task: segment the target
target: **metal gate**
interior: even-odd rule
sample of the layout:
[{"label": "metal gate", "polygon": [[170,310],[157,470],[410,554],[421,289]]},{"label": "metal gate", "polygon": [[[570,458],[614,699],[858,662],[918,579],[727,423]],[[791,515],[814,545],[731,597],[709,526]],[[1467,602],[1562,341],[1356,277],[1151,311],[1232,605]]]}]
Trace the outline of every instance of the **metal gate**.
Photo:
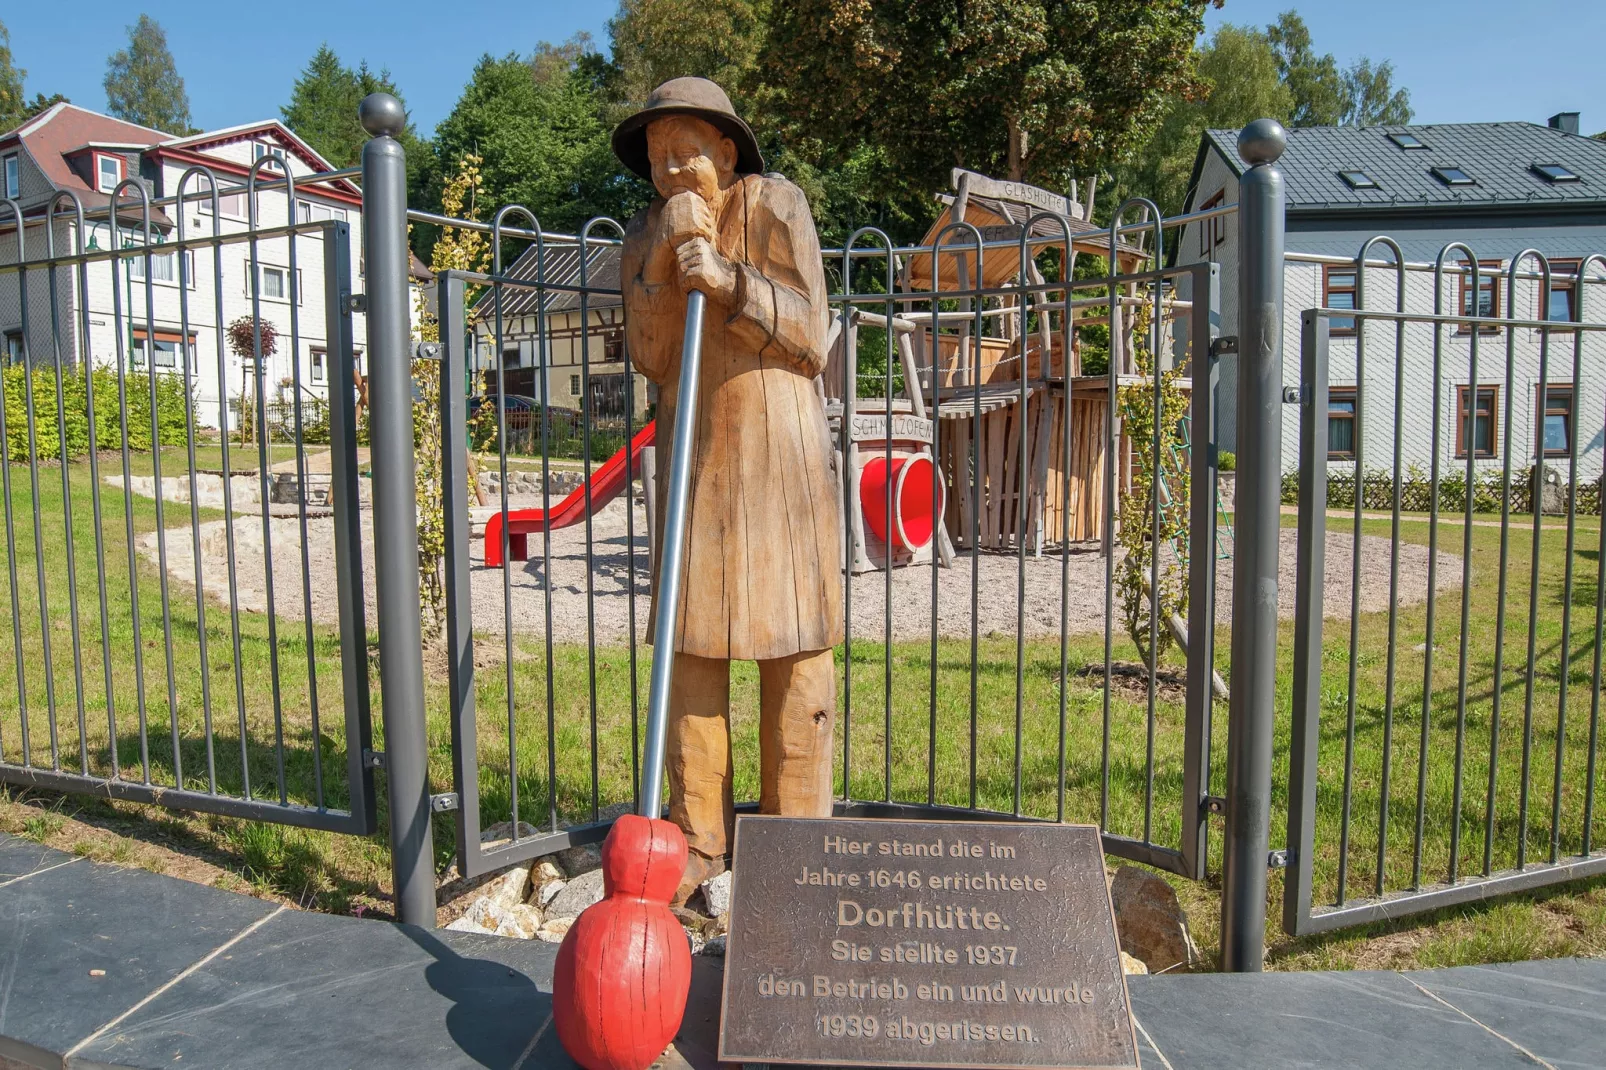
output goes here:
[{"label": "metal gate", "polygon": [[[1317,308],[1303,313],[1299,403],[1298,540],[1284,929],[1297,936],[1392,918],[1606,872],[1595,803],[1606,571],[1606,530],[1600,519],[1606,336],[1599,255],[1561,266],[1528,249],[1492,272],[1461,242],[1446,246],[1434,265],[1410,264],[1392,239],[1373,238],[1353,261],[1309,258],[1315,269],[1355,273],[1355,309]],[[1393,281],[1393,308],[1374,307],[1366,298],[1368,280]],[[1329,569],[1329,552],[1348,557],[1347,568]],[[1324,640],[1325,614],[1340,623]]]},{"label": "metal gate", "polygon": [[[15,201],[0,205],[17,225],[15,256],[0,266],[0,290],[22,317],[0,388],[0,451],[12,654],[0,677],[0,781],[340,832],[372,833],[374,813],[355,406],[352,390],[330,389],[319,399],[307,386],[354,381],[350,227],[343,221],[301,219],[296,182],[276,176],[269,156],[235,187],[201,166],[184,173],[175,196],[152,200],[141,180],[122,181],[110,197],[116,212],[88,210],[68,191],[26,221]],[[310,472],[308,441],[328,434],[328,474]],[[246,226],[224,226],[220,196],[248,205]],[[270,443],[269,412],[275,408],[292,435]],[[354,172],[315,176],[301,191],[347,180]],[[191,214],[210,218],[209,234],[185,235]],[[247,420],[259,429],[250,445],[230,446]],[[309,550],[309,522],[329,541],[327,552]],[[235,337],[227,320],[242,313],[251,324]],[[176,509],[189,527],[168,526]]]},{"label": "metal gate", "polygon": [[[872,230],[825,254],[832,280],[832,363],[822,379],[838,453],[859,411],[910,412],[907,382],[918,379],[937,408],[935,452],[958,450],[973,495],[1015,493],[1028,504],[997,527],[1001,541],[953,561],[847,578],[836,812],[867,816],[1081,821],[1101,826],[1108,852],[1197,878],[1204,875],[1208,816],[1222,807],[1209,793],[1218,507],[1212,409],[1219,272],[1213,263],[1142,271],[1142,260],[1164,261],[1158,225],[1147,223],[1148,253],[1117,238],[1129,267],[1088,280],[902,290],[872,284],[914,255],[965,261],[1003,251],[1022,260],[1074,237],[1060,218],[1044,215],[1016,237],[987,243],[973,226],[956,227],[935,247],[898,248]],[[491,531],[509,568],[486,568],[484,520],[512,508],[564,509],[555,456],[510,457],[503,442],[476,463],[497,475],[489,508],[472,508],[465,397],[450,389],[441,397],[454,792],[434,797],[436,811],[456,810],[459,872],[470,877],[605,836],[613,818],[635,808],[642,704],[652,651],[641,645],[649,603],[649,515],[615,503],[594,514],[590,496],[618,489],[582,484],[572,527]],[[1156,568],[1182,557],[1208,565],[1190,570],[1188,621],[1150,620],[1150,631],[1188,635],[1185,686],[1180,666],[1134,672],[1111,590],[1117,562],[1099,549],[1114,544],[1119,482],[1135,474],[1118,403],[1087,428],[1070,418],[1053,425],[1067,451],[1075,441],[1099,443],[1102,482],[1073,489],[1103,495],[1101,530],[1071,539],[1069,506],[1049,524],[1020,464],[1018,489],[981,465],[981,428],[992,412],[1095,397],[1120,398],[1154,382],[1122,365],[1122,344],[1152,350],[1154,378],[1175,361],[1193,376],[1188,414],[1197,442],[1184,465],[1197,492],[1162,503],[1183,517],[1184,540],[1157,539]],[[529,242],[536,265],[482,273],[447,271],[438,278],[444,384],[461,384],[474,337],[499,354],[505,333],[535,334],[543,363],[553,326],[545,297],[561,293],[585,315],[589,301],[617,303],[619,290],[541,269],[551,250],[585,244],[584,266],[618,248],[616,224],[598,219],[578,238],[544,234],[526,212],[512,207],[491,226],[495,251],[512,238]],[[1012,380],[940,382],[937,370],[901,362],[893,331],[928,328],[945,338],[957,321],[968,328],[959,351],[979,372],[984,336],[1055,337]],[[1047,355],[1074,352],[1068,313],[1112,307],[1116,350],[1107,375],[1051,375]],[[591,432],[600,425],[592,382],[581,383],[582,472],[599,471]],[[1022,418],[1008,427],[1018,449],[1043,446]],[[626,440],[636,437],[632,376],[624,376]],[[837,472],[847,508],[860,496],[856,470]],[[580,337],[582,378],[602,340]],[[1142,310],[1153,337],[1122,332]],[[757,795],[737,759],[737,798]],[[1073,494],[1069,464],[1055,477],[1064,502]],[[1074,239],[1111,241],[1111,233],[1086,227]],[[737,706],[752,683],[736,668]],[[1156,528],[1158,512],[1123,521]],[[528,230],[505,225],[514,214],[527,218]],[[854,610],[879,596],[883,611]],[[738,709],[734,732],[751,732]],[[504,308],[530,318],[514,325]]]}]

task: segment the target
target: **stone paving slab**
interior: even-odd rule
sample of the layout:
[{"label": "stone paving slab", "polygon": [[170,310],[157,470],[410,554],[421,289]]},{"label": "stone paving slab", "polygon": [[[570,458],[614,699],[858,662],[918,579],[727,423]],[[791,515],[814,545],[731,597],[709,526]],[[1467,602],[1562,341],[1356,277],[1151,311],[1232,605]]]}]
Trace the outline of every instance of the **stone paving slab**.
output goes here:
[{"label": "stone paving slab", "polygon": [[1606,959],[1566,959],[1409,972],[1406,977],[1555,1068],[1606,1068]]},{"label": "stone paving slab", "polygon": [[[573,1068],[550,1025],[551,979],[557,946],[303,912],[146,872],[96,864],[0,834],[0,1066],[133,1070],[166,1067],[292,1068]],[[1573,959],[1428,971],[1184,975],[1128,978],[1143,1067],[1169,1070],[1262,1067],[1606,1067],[1606,960]],[[694,961],[691,1001],[677,1045],[656,1064],[664,1070],[715,1070],[722,961],[698,956]]]},{"label": "stone paving slab", "polygon": [[1250,1067],[1392,1068],[1403,1067],[1449,1067],[1477,1070],[1536,1066],[1519,1048],[1421,990],[1407,976],[1390,972],[1357,971],[1316,973],[1211,974],[1129,978],[1133,1012],[1164,1061],[1144,1064],[1203,1070],[1238,1070]]},{"label": "stone paving slab", "polygon": [[74,861],[76,857],[24,839],[0,836],[0,887],[18,878],[30,875],[51,867]]},{"label": "stone paving slab", "polygon": [[[28,876],[0,885],[0,1055],[33,1049],[63,1054],[275,908],[270,903],[140,870],[111,867],[80,860],[45,866]],[[20,841],[0,836],[8,862],[33,850]]]}]

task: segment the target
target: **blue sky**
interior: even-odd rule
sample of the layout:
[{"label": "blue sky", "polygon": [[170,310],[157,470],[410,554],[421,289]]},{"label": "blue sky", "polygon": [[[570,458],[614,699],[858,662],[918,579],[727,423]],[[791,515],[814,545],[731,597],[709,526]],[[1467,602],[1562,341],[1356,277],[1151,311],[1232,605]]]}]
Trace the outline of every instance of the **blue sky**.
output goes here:
[{"label": "blue sky", "polygon": [[[540,40],[560,41],[583,29],[606,44],[605,24],[616,5],[594,2],[453,5],[412,0],[357,4],[346,0],[284,0],[256,5],[176,0],[149,0],[133,5],[102,0],[74,0],[70,21],[45,0],[18,0],[0,16],[10,31],[16,63],[28,70],[27,92],[62,92],[85,107],[104,108],[104,59],[127,41],[125,28],[143,8],[165,26],[199,126],[215,128],[277,115],[300,68],[324,40],[350,65],[365,57],[373,67],[389,67],[406,96],[421,131],[427,133],[449,111],[480,53],[528,52]],[[1287,7],[1297,6],[1311,27],[1318,50],[1333,52],[1343,65],[1362,54],[1394,62],[1398,83],[1410,89],[1419,122],[1522,120],[1541,122],[1556,111],[1581,110],[1584,133],[1606,130],[1606,4],[1582,0],[1564,3],[1510,0],[1345,0],[1297,5],[1288,0],[1229,0],[1224,10],[1210,12],[1207,23],[1265,24]]]}]

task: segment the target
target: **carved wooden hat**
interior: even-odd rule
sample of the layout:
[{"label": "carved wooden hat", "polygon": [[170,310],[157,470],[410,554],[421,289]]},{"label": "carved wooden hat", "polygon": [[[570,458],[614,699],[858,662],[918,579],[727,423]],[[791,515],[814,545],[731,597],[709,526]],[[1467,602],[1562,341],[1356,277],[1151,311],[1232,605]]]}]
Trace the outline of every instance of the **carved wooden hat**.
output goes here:
[{"label": "carved wooden hat", "polygon": [[763,173],[764,161],[753,131],[736,113],[725,91],[710,79],[692,76],[673,79],[662,84],[651,93],[644,108],[627,118],[617,126],[612,136],[612,146],[616,155],[625,166],[648,181],[652,181],[651,165],[648,153],[646,129],[654,120],[677,115],[695,116],[712,124],[733,141],[737,150],[736,173]]}]

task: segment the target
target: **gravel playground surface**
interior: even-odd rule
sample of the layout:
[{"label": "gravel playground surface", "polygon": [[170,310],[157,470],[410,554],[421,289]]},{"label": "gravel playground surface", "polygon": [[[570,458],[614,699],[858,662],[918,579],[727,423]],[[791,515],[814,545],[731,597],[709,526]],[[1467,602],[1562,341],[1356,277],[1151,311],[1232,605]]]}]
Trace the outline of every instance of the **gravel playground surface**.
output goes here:
[{"label": "gravel playground surface", "polygon": [[[937,621],[940,636],[969,636],[974,568],[978,633],[1015,634],[1019,559],[1006,553],[958,557],[953,568],[938,571]],[[591,567],[596,641],[602,644],[625,643],[629,634],[629,561],[624,500],[617,500],[593,517]],[[553,639],[562,642],[584,642],[588,637],[586,531],[584,523],[552,533],[551,607]],[[1071,634],[1103,631],[1106,563],[1091,545],[1071,550],[1066,568],[1066,620]],[[530,560],[512,563],[508,582],[514,633],[541,636],[545,631],[547,582],[541,535],[529,535]],[[305,605],[298,519],[273,518],[271,524],[274,609],[281,619],[301,620]],[[1024,629],[1027,638],[1060,634],[1061,556],[1048,550],[1042,558],[1026,560]],[[930,637],[932,569],[925,566],[894,571],[891,584],[892,636],[896,641]],[[326,517],[307,520],[307,571],[314,620],[332,626],[338,621],[332,520]],[[266,611],[262,517],[249,515],[234,520],[237,585],[241,609]],[[473,539],[471,575],[474,630],[493,635],[505,632],[503,572],[483,567],[482,538]],[[888,602],[886,573],[874,572],[855,577],[852,589],[853,636],[871,641],[884,636]],[[1352,537],[1329,531],[1326,550],[1325,613],[1330,619],[1349,616]],[[1360,607],[1363,613],[1387,608],[1390,541],[1379,537],[1362,537]],[[213,604],[228,605],[226,522],[214,521],[201,524],[202,581]],[[639,505],[634,509],[635,609],[637,637],[644,636],[650,610],[645,512]],[[1406,543],[1400,547],[1400,605],[1426,600],[1428,552],[1426,547]],[[167,530],[168,574],[188,588],[195,576],[189,528]],[[1279,613],[1292,616],[1295,590],[1295,530],[1282,528]],[[366,617],[371,627],[376,621],[372,512],[362,511]],[[1217,562],[1217,620],[1231,619],[1231,559]],[[1437,583],[1441,594],[1460,586],[1460,556],[1440,551]],[[154,564],[158,556],[155,534],[143,536],[142,549]],[[540,504],[512,499],[512,506]]]}]

